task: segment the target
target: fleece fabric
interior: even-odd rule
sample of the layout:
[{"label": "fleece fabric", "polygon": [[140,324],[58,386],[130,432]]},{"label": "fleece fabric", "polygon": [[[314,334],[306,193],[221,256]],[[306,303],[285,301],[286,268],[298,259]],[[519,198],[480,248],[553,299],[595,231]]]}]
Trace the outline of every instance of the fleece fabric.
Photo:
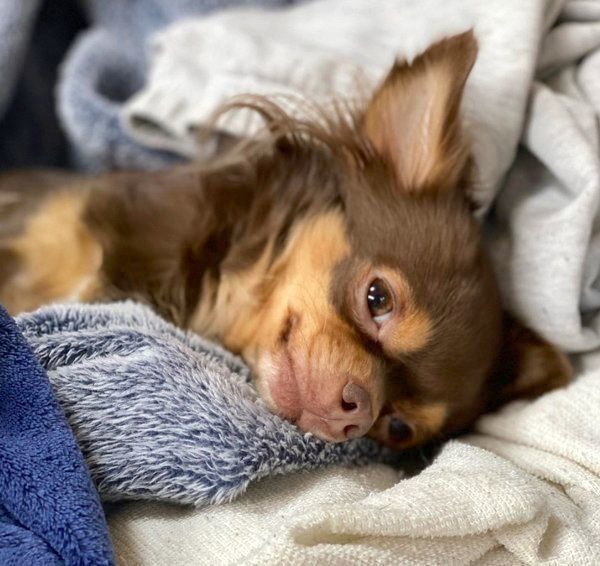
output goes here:
[{"label": "fleece fabric", "polygon": [[147,499],[198,505],[228,501],[243,492],[251,482],[266,476],[318,468],[327,464],[363,465],[384,455],[372,441],[364,439],[338,444],[326,443],[300,431],[268,410],[249,381],[249,371],[240,360],[216,345],[168,324],[146,307],[127,302],[121,304],[86,306],[56,306],[18,317],[18,325],[44,368],[83,452],[97,489],[104,500]]},{"label": "fleece fabric", "polygon": [[47,166],[71,166],[81,170],[96,172],[113,168],[155,168],[177,161],[177,156],[169,152],[154,150],[137,144],[122,127],[119,116],[123,103],[145,83],[150,38],[153,33],[178,20],[241,5],[255,5],[273,8],[286,6],[300,0],[59,0],[1,0],[0,5],[0,71],[2,78],[0,89],[0,167]]},{"label": "fleece fabric", "polygon": [[98,566],[115,564],[102,507],[75,439],[53,392],[47,377],[12,318],[0,306],[0,565],[90,565]]}]

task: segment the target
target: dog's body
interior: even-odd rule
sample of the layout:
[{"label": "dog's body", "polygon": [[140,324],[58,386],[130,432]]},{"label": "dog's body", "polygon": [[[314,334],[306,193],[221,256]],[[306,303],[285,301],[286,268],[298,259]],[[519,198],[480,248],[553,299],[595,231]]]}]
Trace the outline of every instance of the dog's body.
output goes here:
[{"label": "dog's body", "polygon": [[145,301],[174,322],[219,341],[242,356],[254,371],[259,391],[272,408],[304,429],[333,441],[369,434],[393,447],[411,446],[465,428],[485,409],[520,395],[535,395],[567,382],[571,372],[564,356],[504,314],[468,198],[471,169],[468,147],[460,127],[459,110],[463,86],[475,59],[476,45],[471,32],[438,43],[411,64],[397,64],[366,108],[350,120],[335,117],[311,125],[292,120],[267,102],[253,103],[265,117],[272,135],[266,140],[254,140],[237,158],[207,166],[189,165],[157,173],[115,173],[89,180],[56,173],[5,174],[0,180],[0,300],[14,313],[55,301],[133,298]]}]

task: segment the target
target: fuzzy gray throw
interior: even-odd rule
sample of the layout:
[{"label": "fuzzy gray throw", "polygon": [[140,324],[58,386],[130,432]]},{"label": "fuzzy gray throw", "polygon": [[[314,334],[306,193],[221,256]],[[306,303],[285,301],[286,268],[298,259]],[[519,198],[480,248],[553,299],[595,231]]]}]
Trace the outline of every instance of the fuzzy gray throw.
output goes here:
[{"label": "fuzzy gray throw", "polygon": [[250,482],[266,476],[316,468],[328,464],[359,464],[378,459],[382,452],[373,442],[364,439],[331,445],[301,432],[294,426],[271,413],[259,398],[249,379],[249,372],[241,360],[214,344],[173,327],[142,305],[126,302],[100,306],[80,305],[48,307],[17,318],[17,323],[48,375],[84,455],[101,497],[105,500],[154,499],[199,505],[226,501],[243,492]]}]

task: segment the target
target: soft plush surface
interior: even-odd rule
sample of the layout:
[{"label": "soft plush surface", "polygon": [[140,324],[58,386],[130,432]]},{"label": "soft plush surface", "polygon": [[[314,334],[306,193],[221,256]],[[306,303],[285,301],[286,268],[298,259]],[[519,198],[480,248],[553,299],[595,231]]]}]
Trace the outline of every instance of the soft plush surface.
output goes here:
[{"label": "soft plush surface", "polygon": [[114,561],[102,508],[79,449],[62,411],[53,395],[49,381],[11,318],[0,306],[0,565],[48,565],[52,564],[83,565],[112,565]]},{"label": "soft plush surface", "polygon": [[214,344],[178,330],[141,305],[123,303],[104,306],[53,306],[18,318],[18,324],[48,376],[84,454],[93,479],[104,500],[141,498],[199,505],[230,500],[244,491],[250,482],[266,476],[316,468],[333,463],[362,464],[378,458],[380,451],[372,441],[360,440],[334,445],[300,433],[294,426],[272,414],[258,398],[242,362]]},{"label": "soft plush surface", "polygon": [[246,496],[232,503],[196,511],[153,504],[131,504],[118,507],[108,516],[117,556],[128,563],[195,565],[289,565],[321,564],[458,565],[473,564],[489,566],[525,565],[586,566],[600,564],[600,417],[600,355],[586,359],[576,383],[566,391],[554,393],[531,404],[517,403],[498,414],[481,419],[475,435],[448,443],[432,465],[418,475],[403,481],[390,467],[373,465],[360,469],[329,468],[311,474],[265,480],[250,488]]}]

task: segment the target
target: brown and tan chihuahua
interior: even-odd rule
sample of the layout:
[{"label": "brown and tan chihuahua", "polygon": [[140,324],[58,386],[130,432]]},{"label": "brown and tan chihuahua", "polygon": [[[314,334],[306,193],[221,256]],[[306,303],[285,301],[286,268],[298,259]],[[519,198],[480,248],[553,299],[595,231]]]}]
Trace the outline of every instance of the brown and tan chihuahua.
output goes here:
[{"label": "brown and tan chihuahua", "polygon": [[178,325],[214,339],[241,355],[253,370],[257,388],[272,410],[325,440],[337,441],[369,435],[395,449],[413,446],[464,430],[483,412],[516,397],[531,397],[567,383],[572,372],[565,356],[504,312],[469,197],[473,169],[469,146],[461,127],[460,108],[463,89],[477,54],[477,43],[471,31],[437,42],[411,63],[397,62],[369,102],[350,117],[338,110],[313,121],[294,120],[268,100],[257,98],[232,106],[250,107],[265,116],[267,134],[256,137],[228,156],[206,164],[190,164],[159,172],[111,173],[90,179],[56,172],[5,173],[0,180],[0,300],[13,314],[58,301],[99,301],[128,298],[144,301]]}]

